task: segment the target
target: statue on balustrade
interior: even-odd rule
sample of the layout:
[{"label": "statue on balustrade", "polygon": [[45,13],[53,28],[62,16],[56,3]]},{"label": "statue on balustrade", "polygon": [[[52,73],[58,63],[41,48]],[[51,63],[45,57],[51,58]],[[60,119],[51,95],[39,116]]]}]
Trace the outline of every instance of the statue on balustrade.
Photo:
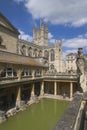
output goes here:
[{"label": "statue on balustrade", "polygon": [[77,61],[76,59],[77,68],[78,80],[78,84],[82,91],[83,92],[87,91],[86,84],[86,80],[85,67],[86,64],[85,59],[83,53],[83,49],[82,48],[78,48]]}]

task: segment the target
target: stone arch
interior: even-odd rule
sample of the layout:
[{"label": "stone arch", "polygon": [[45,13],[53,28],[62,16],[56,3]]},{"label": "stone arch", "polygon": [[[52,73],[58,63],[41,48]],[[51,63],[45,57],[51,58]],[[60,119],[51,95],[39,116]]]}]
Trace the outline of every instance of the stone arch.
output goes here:
[{"label": "stone arch", "polygon": [[54,70],[54,68],[55,68],[53,64],[50,65],[50,70]]},{"label": "stone arch", "polygon": [[21,51],[22,55],[26,55],[26,46],[24,45],[22,45],[22,50]]},{"label": "stone arch", "polygon": [[42,57],[42,50],[40,50],[38,56],[41,57]]},{"label": "stone arch", "polygon": [[49,53],[46,49],[44,52],[44,56],[47,60],[49,57]]},{"label": "stone arch", "polygon": [[28,56],[32,57],[32,51],[33,53],[32,47],[29,47],[28,50]]},{"label": "stone arch", "polygon": [[35,47],[34,52],[34,57],[37,57],[38,55],[38,51]]}]

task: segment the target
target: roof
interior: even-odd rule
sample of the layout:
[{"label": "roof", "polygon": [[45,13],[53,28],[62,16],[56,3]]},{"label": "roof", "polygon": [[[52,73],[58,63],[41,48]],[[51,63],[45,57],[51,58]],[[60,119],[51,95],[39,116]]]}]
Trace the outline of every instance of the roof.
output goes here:
[{"label": "roof", "polygon": [[3,21],[3,23],[0,23],[0,26],[2,26],[6,28],[11,31],[12,31],[18,35],[20,34],[18,31],[7,18],[0,12],[0,21],[4,20]]},{"label": "roof", "polygon": [[32,58],[31,58],[27,56],[23,56],[16,54],[3,51],[0,51],[0,63],[5,63],[18,64],[30,66],[40,67],[44,67],[45,66],[41,64]]},{"label": "roof", "polygon": [[65,56],[76,56],[78,54],[76,53],[70,53]]}]

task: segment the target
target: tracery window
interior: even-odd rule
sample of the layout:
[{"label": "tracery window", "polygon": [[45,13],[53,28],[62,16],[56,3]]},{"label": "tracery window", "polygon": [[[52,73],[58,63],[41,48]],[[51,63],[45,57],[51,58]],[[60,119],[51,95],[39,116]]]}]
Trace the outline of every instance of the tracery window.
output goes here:
[{"label": "tracery window", "polygon": [[31,58],[32,56],[32,48],[30,47],[28,51],[28,54]]},{"label": "tracery window", "polygon": [[53,61],[55,60],[55,54],[53,48],[50,53],[50,60]]},{"label": "tracery window", "polygon": [[47,60],[49,58],[49,54],[47,50],[45,50],[44,55],[44,56]]},{"label": "tracery window", "polygon": [[21,53],[22,51],[22,55],[26,55],[26,46],[24,44],[22,47]]},{"label": "tracery window", "polygon": [[34,52],[34,57],[37,57],[37,49],[35,49]]},{"label": "tracery window", "polygon": [[42,51],[40,49],[38,56],[41,57],[42,57]]}]

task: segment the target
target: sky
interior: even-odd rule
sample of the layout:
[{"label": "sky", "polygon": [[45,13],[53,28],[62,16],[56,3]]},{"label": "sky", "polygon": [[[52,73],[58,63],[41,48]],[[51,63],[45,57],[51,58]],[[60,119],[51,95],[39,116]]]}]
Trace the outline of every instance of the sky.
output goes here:
[{"label": "sky", "polygon": [[87,55],[87,0],[0,0],[0,12],[17,28],[21,35],[20,37],[25,40],[32,42],[33,38],[33,28],[35,24],[37,28],[39,28],[41,21],[42,20],[43,20],[45,25],[48,24],[48,28],[49,32],[48,37],[49,35],[49,45],[54,45],[55,43],[55,39],[61,41],[62,41],[63,53],[65,55],[69,54],[70,53],[76,53],[78,49],[79,48],[83,48],[85,54],[86,53]]}]

